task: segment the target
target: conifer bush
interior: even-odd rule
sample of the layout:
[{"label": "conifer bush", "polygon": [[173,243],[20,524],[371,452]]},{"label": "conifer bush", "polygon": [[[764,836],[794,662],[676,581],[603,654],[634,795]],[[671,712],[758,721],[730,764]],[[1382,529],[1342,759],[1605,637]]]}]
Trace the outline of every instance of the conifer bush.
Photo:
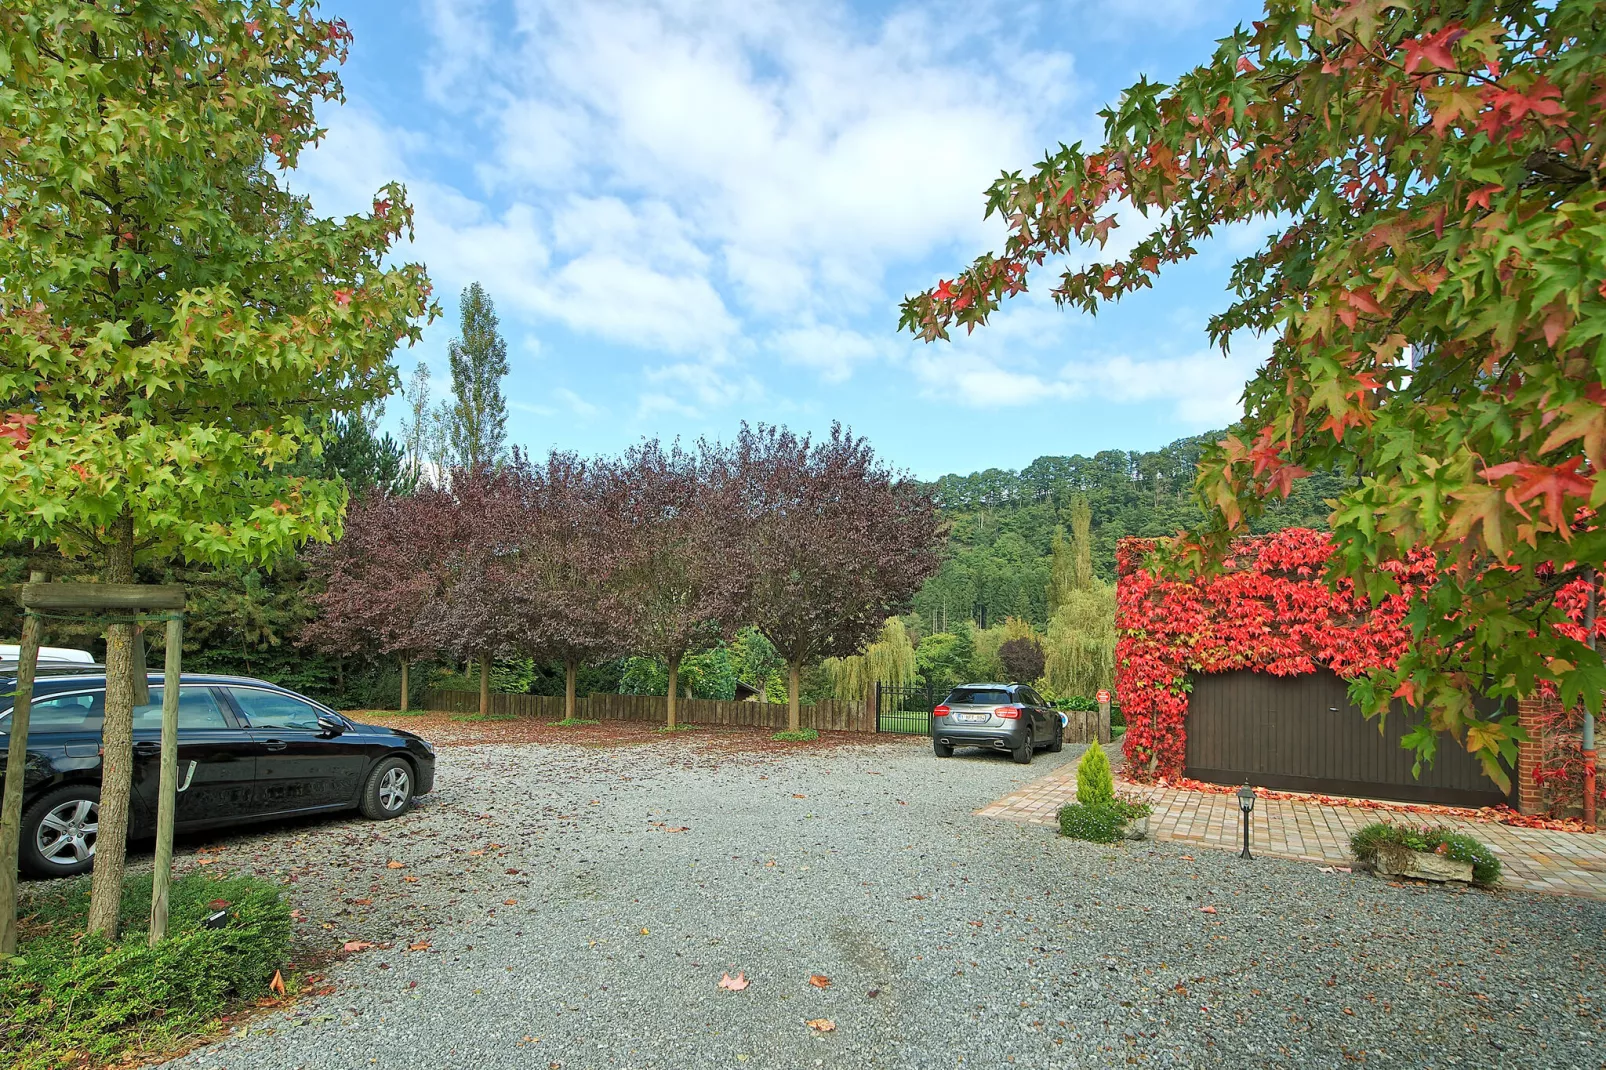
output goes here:
[{"label": "conifer bush", "polygon": [[1098,806],[1115,801],[1112,770],[1106,754],[1100,745],[1090,745],[1079,761],[1077,768],[1077,798],[1079,803],[1085,806]]}]

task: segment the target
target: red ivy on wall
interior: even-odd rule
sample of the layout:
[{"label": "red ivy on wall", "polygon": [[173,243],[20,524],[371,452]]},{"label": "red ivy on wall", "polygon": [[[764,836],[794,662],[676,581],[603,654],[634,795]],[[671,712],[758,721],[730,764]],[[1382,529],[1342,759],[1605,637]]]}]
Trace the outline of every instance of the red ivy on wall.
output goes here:
[{"label": "red ivy on wall", "polygon": [[1346,679],[1378,666],[1392,666],[1410,635],[1402,621],[1415,588],[1433,582],[1434,562],[1428,554],[1379,566],[1395,574],[1402,591],[1373,606],[1346,579],[1329,588],[1323,575],[1333,547],[1327,532],[1291,528],[1275,534],[1239,539],[1220,574],[1188,581],[1161,579],[1143,566],[1154,540],[1127,538],[1118,545],[1116,684],[1127,726],[1124,744],[1128,776],[1142,780],[1183,775],[1189,675],[1247,669],[1286,677],[1308,673],[1325,666]]}]

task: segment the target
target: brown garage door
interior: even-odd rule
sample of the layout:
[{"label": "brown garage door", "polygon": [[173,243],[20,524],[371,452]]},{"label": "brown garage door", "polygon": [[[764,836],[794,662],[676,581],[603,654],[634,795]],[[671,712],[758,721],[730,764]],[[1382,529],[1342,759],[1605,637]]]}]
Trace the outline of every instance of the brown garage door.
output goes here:
[{"label": "brown garage door", "polygon": [[1248,671],[1194,676],[1187,717],[1186,774],[1196,779],[1227,784],[1249,783],[1279,789],[1468,806],[1491,805],[1507,801],[1504,793],[1483,774],[1481,763],[1444,736],[1436,759],[1418,778],[1412,776],[1413,754],[1399,744],[1422,715],[1397,703],[1388,716],[1383,734],[1349,701],[1346,683],[1328,670],[1296,677],[1279,677]]}]

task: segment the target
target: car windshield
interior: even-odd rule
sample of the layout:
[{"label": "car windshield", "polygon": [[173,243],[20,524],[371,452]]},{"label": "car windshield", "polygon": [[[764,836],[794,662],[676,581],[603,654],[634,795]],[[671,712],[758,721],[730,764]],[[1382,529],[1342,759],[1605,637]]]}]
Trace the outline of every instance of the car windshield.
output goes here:
[{"label": "car windshield", "polygon": [[949,705],[999,705],[1011,703],[1012,699],[1008,690],[1001,688],[956,688],[951,692],[946,701]]}]

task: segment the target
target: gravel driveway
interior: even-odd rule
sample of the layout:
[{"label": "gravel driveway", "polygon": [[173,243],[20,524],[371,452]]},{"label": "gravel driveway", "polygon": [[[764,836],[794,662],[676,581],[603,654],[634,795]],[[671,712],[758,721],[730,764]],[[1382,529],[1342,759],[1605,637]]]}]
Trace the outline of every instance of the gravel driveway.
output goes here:
[{"label": "gravel driveway", "polygon": [[[1063,842],[1046,829],[975,817],[972,810],[1066,760],[1076,747],[1023,768],[993,755],[936,760],[923,739],[811,748],[783,754],[718,751],[687,737],[646,743],[475,745],[442,749],[437,793],[406,818],[383,825],[342,819],[300,823],[189,848],[183,864],[274,873],[291,883],[303,946],[337,948],[348,939],[382,945],[343,957],[326,972],[333,991],[253,1022],[248,1030],[168,1064],[186,1068],[703,1067],[1336,1066],[1347,1060],[1389,1066],[1596,1067],[1606,1062],[1602,1015],[1606,904],[1570,898],[1398,886],[1360,875],[1322,874],[1317,866],[1150,844],[1109,847]],[[721,974],[744,972],[744,991],[720,990]]]}]

